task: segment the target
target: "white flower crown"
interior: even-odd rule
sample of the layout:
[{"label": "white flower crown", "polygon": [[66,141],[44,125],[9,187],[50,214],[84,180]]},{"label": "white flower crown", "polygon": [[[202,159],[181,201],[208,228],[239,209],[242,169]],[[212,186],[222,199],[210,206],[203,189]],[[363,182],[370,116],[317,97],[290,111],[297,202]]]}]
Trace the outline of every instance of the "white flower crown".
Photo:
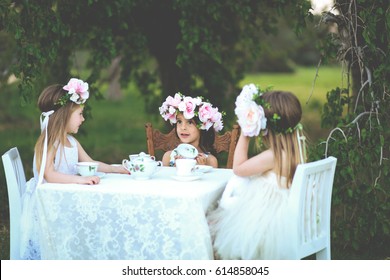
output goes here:
[{"label": "white flower crown", "polygon": [[254,136],[258,136],[261,130],[265,130],[267,125],[267,120],[265,116],[263,105],[256,102],[262,94],[259,88],[253,84],[249,84],[244,86],[241,92],[238,96],[235,103],[236,107],[235,112],[238,118],[238,122],[244,135],[250,137]]}]

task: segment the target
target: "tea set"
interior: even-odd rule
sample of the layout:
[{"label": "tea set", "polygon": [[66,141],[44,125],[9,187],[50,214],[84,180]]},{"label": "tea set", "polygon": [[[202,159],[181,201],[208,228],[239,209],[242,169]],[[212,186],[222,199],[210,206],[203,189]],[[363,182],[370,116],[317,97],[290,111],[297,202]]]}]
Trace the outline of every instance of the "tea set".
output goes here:
[{"label": "tea set", "polygon": [[134,179],[141,180],[146,180],[150,178],[157,170],[158,166],[162,166],[162,162],[160,161],[156,161],[154,156],[152,156],[143,152],[142,152],[138,154],[129,155],[130,160],[124,159],[122,162],[123,167],[129,171],[134,178]]},{"label": "tea set", "polygon": [[[213,167],[197,165],[195,158],[198,154],[198,150],[193,146],[189,144],[181,144],[171,152],[171,161],[173,160],[176,166],[176,176],[172,176],[174,179],[182,181],[189,181],[199,179],[201,173],[207,172]],[[159,167],[163,166],[162,161],[156,161],[155,157],[145,153],[141,152],[142,153],[129,155],[129,159],[122,159],[122,166],[130,172],[132,177],[137,180],[145,180],[149,179],[158,171]],[[93,162],[81,162],[76,165],[77,172],[82,176],[86,176],[99,175],[97,171],[98,164]],[[179,154],[180,158],[175,159]]]},{"label": "tea set", "polygon": [[96,162],[78,162],[75,167],[79,175],[80,174],[82,176],[93,176],[97,174],[98,172],[98,165],[100,165]]}]

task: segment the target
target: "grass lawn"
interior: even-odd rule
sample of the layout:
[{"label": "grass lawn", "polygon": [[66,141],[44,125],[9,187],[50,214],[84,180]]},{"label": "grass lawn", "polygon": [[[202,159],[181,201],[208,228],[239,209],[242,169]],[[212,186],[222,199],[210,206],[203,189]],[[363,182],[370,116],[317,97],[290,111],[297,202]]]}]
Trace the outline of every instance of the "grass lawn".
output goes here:
[{"label": "grass lawn", "polygon": [[[149,121],[153,123],[154,127],[163,127],[163,121],[158,115],[150,116],[144,113],[144,102],[142,96],[131,86],[124,94],[124,99],[120,101],[96,100],[92,98],[89,102],[92,109],[92,116],[85,121],[80,130],[77,138],[86,150],[94,159],[104,161],[108,163],[119,163],[130,154],[146,151],[146,140],[144,124]],[[309,98],[316,72],[316,68],[298,68],[294,74],[248,74],[240,85],[252,82],[264,88],[272,84],[274,89],[291,91],[295,93],[302,103],[304,114],[302,122],[310,138],[315,142],[318,138],[326,136],[327,131],[320,127],[321,108],[326,99],[326,93],[337,86],[341,87],[341,69],[337,68],[323,67],[320,71],[311,98]],[[12,147],[17,146],[21,155],[25,169],[27,180],[32,176],[32,162],[34,145],[39,133],[39,113],[34,102],[24,107],[19,106],[19,96],[15,89],[11,92],[2,92],[2,98],[7,106],[1,107],[0,118],[0,149],[1,155]],[[0,227],[0,238],[1,242],[0,259],[9,259],[8,230],[9,226],[8,217],[8,200],[3,167],[0,168],[0,198],[1,202]]]}]

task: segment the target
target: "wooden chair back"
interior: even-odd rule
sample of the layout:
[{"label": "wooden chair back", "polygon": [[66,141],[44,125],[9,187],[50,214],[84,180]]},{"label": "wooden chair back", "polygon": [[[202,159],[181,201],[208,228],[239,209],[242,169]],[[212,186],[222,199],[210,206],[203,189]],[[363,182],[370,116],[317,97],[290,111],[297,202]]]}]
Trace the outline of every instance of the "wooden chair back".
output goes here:
[{"label": "wooden chair back", "polygon": [[[158,130],[153,128],[152,124],[149,122],[145,124],[145,127],[148,153],[154,157],[156,150],[161,150],[165,152],[173,149],[177,147],[180,143],[174,128],[168,133],[164,133]],[[240,131],[239,125],[235,124],[230,132],[229,130],[223,134],[216,134],[215,138],[214,147],[217,153],[226,152],[228,153],[226,168],[232,168],[235,148],[239,137]]]}]

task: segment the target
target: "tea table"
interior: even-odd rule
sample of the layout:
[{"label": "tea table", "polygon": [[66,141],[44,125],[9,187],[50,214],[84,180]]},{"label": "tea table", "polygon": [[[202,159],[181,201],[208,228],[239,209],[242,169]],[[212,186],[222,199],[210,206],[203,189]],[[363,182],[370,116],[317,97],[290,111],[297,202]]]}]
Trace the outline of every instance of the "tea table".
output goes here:
[{"label": "tea table", "polygon": [[168,259],[212,259],[213,255],[210,235],[206,217],[207,210],[215,206],[232,174],[232,169],[221,169],[215,168],[210,171],[192,179],[197,179],[192,181],[180,181],[175,175],[175,167],[158,167],[158,171],[148,180],[135,180],[132,175],[116,174],[105,174],[98,185],[57,184],[49,183],[43,184],[37,187],[38,210],[42,244],[42,259],[59,259],[96,260],[117,259],[121,260]]}]

